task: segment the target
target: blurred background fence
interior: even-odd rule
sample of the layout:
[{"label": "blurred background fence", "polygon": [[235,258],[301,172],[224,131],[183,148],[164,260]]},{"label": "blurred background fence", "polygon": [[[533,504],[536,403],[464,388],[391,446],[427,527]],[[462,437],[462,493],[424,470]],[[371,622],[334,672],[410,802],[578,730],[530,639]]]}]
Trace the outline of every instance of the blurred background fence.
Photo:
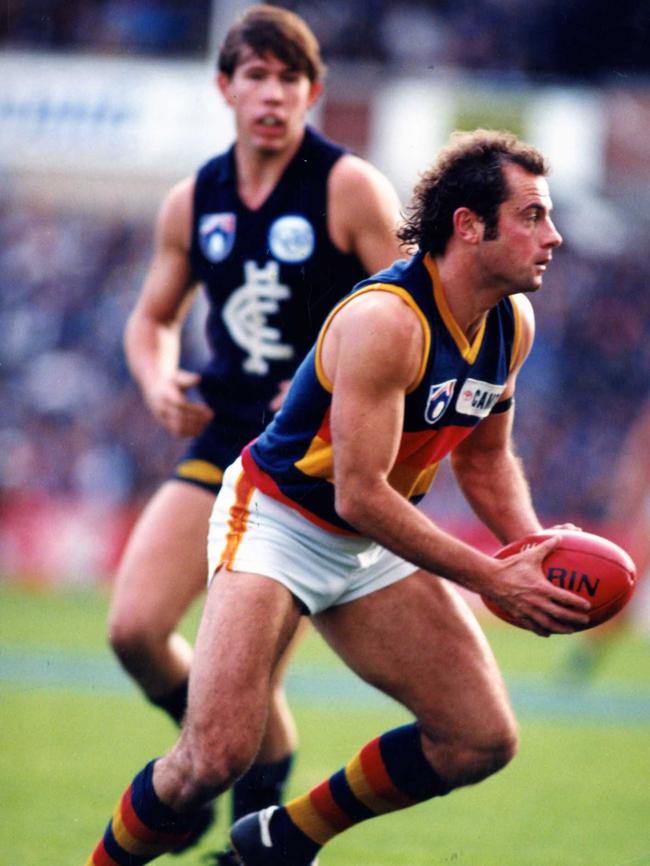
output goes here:
[{"label": "blurred background fence", "polygon": [[[151,250],[154,214],[166,189],[232,140],[232,122],[212,86],[216,44],[245,2],[218,0],[182,4],[161,0],[7,0],[0,25],[0,508],[0,575],[10,579],[86,582],[109,580],[127,531],[143,502],[168,472],[181,445],[162,432],[148,415],[126,370],[121,345],[122,328],[138,291]],[[557,224],[566,239],[534,301],[538,322],[537,343],[519,382],[516,435],[538,507],[546,522],[570,520],[590,528],[606,528],[612,469],[623,437],[650,395],[650,5],[642,0],[601,0],[446,0],[401,3],[385,0],[276,3],[300,11],[318,34],[328,66],[327,90],[312,119],[317,126],[372,160],[393,179],[406,205],[414,182],[453,129],[485,126],[511,129],[541,147],[550,158]],[[438,519],[465,535],[487,545],[446,470],[442,472],[429,506]],[[184,364],[197,366],[204,352],[200,308],[188,323]]]}]

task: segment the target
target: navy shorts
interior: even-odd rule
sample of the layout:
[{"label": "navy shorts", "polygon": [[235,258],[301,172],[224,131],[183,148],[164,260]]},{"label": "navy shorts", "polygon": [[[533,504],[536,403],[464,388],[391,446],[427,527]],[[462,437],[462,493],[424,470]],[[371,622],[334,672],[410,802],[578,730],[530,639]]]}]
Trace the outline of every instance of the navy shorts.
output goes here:
[{"label": "navy shorts", "polygon": [[197,485],[215,494],[220,490],[224,471],[239,455],[246,444],[259,435],[261,429],[250,424],[245,424],[225,418],[217,412],[214,418],[200,435],[191,441],[190,445],[178,461],[172,478]]}]

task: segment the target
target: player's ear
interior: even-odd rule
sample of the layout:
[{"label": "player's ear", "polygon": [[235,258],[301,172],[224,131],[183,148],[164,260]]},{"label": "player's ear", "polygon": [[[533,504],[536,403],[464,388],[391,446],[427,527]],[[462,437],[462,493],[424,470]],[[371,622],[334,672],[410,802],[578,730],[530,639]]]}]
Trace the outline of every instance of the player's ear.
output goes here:
[{"label": "player's ear", "polygon": [[218,72],[215,78],[215,82],[226,103],[232,107],[234,104],[234,99],[231,86],[232,82],[232,78],[224,73],[222,72]]},{"label": "player's ear", "polygon": [[308,100],[308,107],[311,108],[317,101],[323,92],[323,84],[320,80],[316,80],[311,82]]},{"label": "player's ear", "polygon": [[454,234],[467,243],[474,244],[478,243],[482,240],[484,231],[484,222],[474,211],[466,207],[461,207],[456,209],[453,215],[453,220]]}]

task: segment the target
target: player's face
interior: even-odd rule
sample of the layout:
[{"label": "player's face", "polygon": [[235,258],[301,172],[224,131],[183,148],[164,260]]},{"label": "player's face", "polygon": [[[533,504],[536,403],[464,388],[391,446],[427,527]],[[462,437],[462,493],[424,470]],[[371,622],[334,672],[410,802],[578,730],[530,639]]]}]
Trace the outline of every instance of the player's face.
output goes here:
[{"label": "player's face", "polygon": [[221,74],[218,79],[219,86],[227,102],[234,109],[238,140],[261,152],[278,153],[293,146],[302,137],[306,113],[321,93],[321,83],[311,81],[304,73],[296,71],[271,54],[260,56],[247,47],[241,50],[240,59],[231,79]]},{"label": "player's face", "polygon": [[547,182],[544,177],[531,174],[518,165],[507,164],[504,170],[510,193],[509,198],[501,204],[499,211],[498,234],[494,240],[483,240],[481,247],[482,264],[487,270],[487,277],[503,285],[506,293],[537,291],[541,287],[544,273],[552,257],[553,250],[562,243],[562,238],[551,220],[552,205]]}]

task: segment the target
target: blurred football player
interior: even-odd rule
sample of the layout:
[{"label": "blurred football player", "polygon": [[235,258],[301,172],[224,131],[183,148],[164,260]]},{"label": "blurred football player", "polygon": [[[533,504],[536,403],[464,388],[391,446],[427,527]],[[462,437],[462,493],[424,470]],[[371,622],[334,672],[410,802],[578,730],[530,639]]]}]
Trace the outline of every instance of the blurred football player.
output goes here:
[{"label": "blurred football player", "polygon": [[[395,233],[400,216],[397,194],[384,176],[365,161],[328,140],[306,124],[306,114],[321,94],[323,71],[317,40],[302,19],[286,10],[266,5],[250,7],[229,31],[219,54],[217,86],[235,116],[236,143],[173,188],[163,202],[157,222],[154,254],[139,298],[126,327],[125,344],[129,366],[155,419],[174,436],[193,438],[173,475],[152,498],[135,527],[119,567],[110,614],[109,639],[119,659],[150,700],[180,724],[185,713],[192,649],[176,628],[185,611],[207,584],[207,521],[226,468],[261,430],[281,405],[289,380],[314,340],[326,313],[355,282],[400,255]],[[268,721],[254,764],[234,788],[234,816],[280,801],[297,739],[282,688],[282,663],[275,671],[268,697]],[[209,305],[207,331],[212,357],[201,374],[179,368],[181,328],[198,284],[205,284]],[[195,826],[196,837],[211,818],[206,808]]]}]

